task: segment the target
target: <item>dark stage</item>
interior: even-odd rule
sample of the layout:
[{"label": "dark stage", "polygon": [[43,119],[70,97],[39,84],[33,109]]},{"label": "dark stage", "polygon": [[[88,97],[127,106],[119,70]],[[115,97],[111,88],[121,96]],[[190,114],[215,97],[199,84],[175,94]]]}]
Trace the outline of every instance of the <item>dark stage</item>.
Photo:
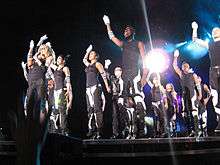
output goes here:
[{"label": "dark stage", "polygon": [[[212,165],[220,163],[220,136],[215,136],[196,138],[187,137],[165,138],[147,138],[131,140],[118,139],[114,140],[110,139],[102,139],[98,140],[86,139],[80,139],[72,137],[63,136],[58,134],[49,134],[47,138],[46,143],[41,156],[42,164],[71,164],[76,161],[80,161],[80,163],[88,164],[107,163],[112,161],[115,162],[120,160],[126,163],[138,163],[142,161],[149,162],[156,164],[162,163],[165,164],[201,164],[199,165],[207,164]],[[0,142],[0,157],[4,165],[5,164],[15,164],[16,158],[16,142],[2,139]]]}]

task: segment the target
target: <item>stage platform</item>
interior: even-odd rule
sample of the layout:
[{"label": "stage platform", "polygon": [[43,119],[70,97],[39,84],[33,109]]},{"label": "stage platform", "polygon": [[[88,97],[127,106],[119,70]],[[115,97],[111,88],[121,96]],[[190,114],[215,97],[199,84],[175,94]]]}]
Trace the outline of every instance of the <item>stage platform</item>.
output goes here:
[{"label": "stage platform", "polygon": [[[73,164],[74,161],[79,161],[84,164],[101,164],[111,162],[123,161],[125,163],[140,163],[143,161],[149,162],[153,162],[153,165],[158,164],[175,164],[179,165],[182,164],[215,165],[213,164],[220,165],[220,137],[218,136],[195,138],[188,137],[166,138],[147,138],[131,140],[119,139],[99,139],[99,140],[75,138],[70,136],[69,137],[56,134],[49,134],[47,138],[46,143],[42,152],[41,160],[43,165],[54,164],[52,165],[61,164],[63,165],[68,164]],[[0,159],[6,164],[8,161],[15,162],[16,158],[16,145],[15,141],[8,141],[0,140]]]}]

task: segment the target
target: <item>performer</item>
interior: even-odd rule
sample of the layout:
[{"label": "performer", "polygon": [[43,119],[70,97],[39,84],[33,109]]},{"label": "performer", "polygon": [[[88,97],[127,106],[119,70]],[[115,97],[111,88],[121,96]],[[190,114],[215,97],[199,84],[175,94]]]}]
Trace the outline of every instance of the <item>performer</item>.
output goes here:
[{"label": "performer", "polygon": [[111,139],[116,139],[122,137],[122,132],[124,123],[122,118],[124,117],[122,111],[122,103],[121,105],[118,101],[120,96],[121,98],[122,94],[123,87],[122,72],[122,68],[120,67],[115,67],[113,75],[110,75],[109,70],[108,71],[110,63],[112,62],[108,59],[106,60],[105,61],[105,68],[107,76],[109,80],[111,86],[112,102],[112,134]]},{"label": "performer", "polygon": [[[69,132],[67,126],[67,116],[68,112],[71,108],[72,104],[72,89],[70,79],[70,71],[68,67],[66,66],[65,65],[66,61],[65,56],[61,54],[61,55],[58,56],[57,60],[56,65],[52,64],[50,66],[54,71],[54,81],[55,85],[54,90],[55,109],[56,110],[59,112],[60,130],[61,134],[66,135],[68,135]],[[66,97],[67,95],[70,99],[71,100],[67,101]],[[65,90],[65,86],[66,88],[66,93]]]},{"label": "performer", "polygon": [[[161,83],[159,73],[155,73],[155,75],[152,76],[152,75],[152,73],[150,72],[147,77],[147,82],[151,88],[152,100],[152,107],[156,116],[155,127],[155,131],[154,133],[156,137],[160,137],[163,138],[168,136],[167,127],[167,120],[165,112],[165,109],[167,109],[167,106],[166,96],[165,90]],[[152,82],[150,81],[150,77],[151,75],[152,77]]]},{"label": "performer", "polygon": [[138,69],[144,70],[143,71],[141,82],[142,82],[142,87],[145,85],[146,81],[146,69],[143,69],[142,64],[145,54],[145,50],[143,42],[135,40],[134,38],[135,34],[135,30],[132,26],[128,25],[126,27],[124,31],[124,36],[125,40],[123,41],[117,38],[114,34],[111,28],[110,23],[108,16],[104,15],[103,19],[106,26],[109,37],[114,43],[115,44],[121,48],[122,48],[122,67],[123,73],[122,78],[124,82],[124,86],[123,93],[124,97],[134,93],[133,79],[138,75]]},{"label": "performer", "polygon": [[180,79],[182,89],[183,107],[183,111],[186,118],[186,123],[188,128],[189,134],[189,136],[196,136],[194,135],[198,134],[198,130],[195,130],[195,128],[198,128],[197,122],[198,120],[198,111],[196,107],[195,106],[196,95],[195,88],[195,80],[196,74],[191,71],[190,66],[187,62],[183,62],[182,65],[182,69],[179,68],[177,64],[177,60],[179,56],[179,50],[175,50],[174,53],[173,67]]},{"label": "performer", "polygon": [[211,93],[207,85],[202,83],[202,80],[200,76],[196,76],[195,82],[196,84],[196,90],[197,94],[196,107],[198,107],[199,125],[198,123],[199,128],[199,132],[198,136],[202,136],[204,137],[208,136],[207,129],[207,111],[206,107],[207,103],[209,100],[211,96]]},{"label": "performer", "polygon": [[[110,92],[110,88],[108,84],[106,74],[102,64],[98,62],[99,54],[94,51],[92,51],[92,45],[90,45],[87,49],[85,55],[83,59],[83,63],[85,64],[86,68],[85,70],[86,74],[86,92],[87,108],[89,121],[88,122],[88,126],[89,130],[87,136],[90,137],[100,139],[101,137],[101,130],[103,126],[103,117],[101,92],[102,92],[100,86],[99,88],[98,74],[102,74],[101,75],[104,81],[107,92]],[[92,126],[92,121],[94,115],[95,120],[96,130],[94,130]]]},{"label": "performer", "polygon": [[[44,121],[44,114],[46,109],[45,104],[46,106],[46,93],[45,76],[47,69],[45,63],[46,63],[46,59],[49,55],[48,56],[49,52],[47,51],[38,51],[33,57],[33,62],[31,66],[29,66],[28,81],[27,101],[27,105],[29,105],[29,100],[31,96],[29,96],[33,93],[35,94],[35,100],[40,100],[41,112],[42,113],[34,112],[27,112],[27,117],[30,119],[34,119],[32,118],[38,119],[38,115],[42,115],[40,117],[40,122]],[[32,59],[32,54],[31,52],[28,56],[28,61],[31,61]],[[35,91],[37,92],[33,92],[34,91]]]},{"label": "performer", "polygon": [[166,111],[167,121],[168,121],[167,125],[168,125],[170,129],[169,128],[170,132],[170,136],[172,137],[176,135],[176,121],[178,110],[179,110],[177,98],[177,93],[174,88],[174,85],[171,83],[167,83],[166,86],[166,97],[167,102],[165,107],[167,107]]},{"label": "performer", "polygon": [[198,24],[195,22],[193,22],[192,25],[193,32],[192,33],[192,40],[199,44],[200,45],[206,47],[209,51],[210,64],[209,75],[209,84],[213,98],[212,99],[215,110],[218,116],[218,124],[215,130],[216,132],[220,132],[220,28],[218,27],[213,28],[212,33],[213,42],[208,43],[200,39],[198,39],[197,32],[198,28]]},{"label": "performer", "polygon": [[134,87],[134,92],[135,94],[133,96],[135,103],[136,107],[137,119],[138,138],[144,137],[145,135],[145,121],[144,119],[146,115],[146,109],[145,100],[144,102],[145,96],[143,90],[141,86],[141,78],[140,71],[139,69],[138,74],[134,79],[133,81]]}]

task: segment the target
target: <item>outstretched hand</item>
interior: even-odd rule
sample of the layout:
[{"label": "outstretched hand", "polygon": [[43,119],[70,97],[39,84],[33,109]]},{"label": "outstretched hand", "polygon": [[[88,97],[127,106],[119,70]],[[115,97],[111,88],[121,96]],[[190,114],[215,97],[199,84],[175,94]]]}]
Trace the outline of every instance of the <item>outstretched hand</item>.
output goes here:
[{"label": "outstretched hand", "polygon": [[30,49],[33,49],[34,45],[34,41],[32,39],[30,42],[30,47],[29,45]]},{"label": "outstretched hand", "polygon": [[23,60],[21,63],[22,68],[25,68],[26,65]]},{"label": "outstretched hand", "polygon": [[177,48],[174,52],[174,57],[178,58],[179,56],[179,50]]},{"label": "outstretched hand", "polygon": [[198,29],[198,25],[197,22],[193,21],[195,22],[192,22],[192,29]]},{"label": "outstretched hand", "polygon": [[108,16],[106,15],[103,16],[103,20],[105,24],[105,25],[110,24],[110,20]]},{"label": "outstretched hand", "polygon": [[86,51],[88,54],[91,50],[92,52],[93,46],[91,44],[90,44]]},{"label": "outstretched hand", "polygon": [[105,61],[105,68],[108,68],[111,63],[112,62],[108,59],[106,60]]}]

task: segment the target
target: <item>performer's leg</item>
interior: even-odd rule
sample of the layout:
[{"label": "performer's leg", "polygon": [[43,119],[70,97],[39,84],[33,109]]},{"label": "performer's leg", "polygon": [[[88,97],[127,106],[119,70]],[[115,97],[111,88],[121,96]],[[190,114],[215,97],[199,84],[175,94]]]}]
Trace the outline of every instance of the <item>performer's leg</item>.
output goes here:
[{"label": "performer's leg", "polygon": [[97,129],[97,133],[96,131],[97,137],[96,137],[97,139],[101,138],[102,131],[103,125],[103,118],[102,103],[101,92],[100,88],[96,88],[94,92],[94,105],[95,121]]}]

